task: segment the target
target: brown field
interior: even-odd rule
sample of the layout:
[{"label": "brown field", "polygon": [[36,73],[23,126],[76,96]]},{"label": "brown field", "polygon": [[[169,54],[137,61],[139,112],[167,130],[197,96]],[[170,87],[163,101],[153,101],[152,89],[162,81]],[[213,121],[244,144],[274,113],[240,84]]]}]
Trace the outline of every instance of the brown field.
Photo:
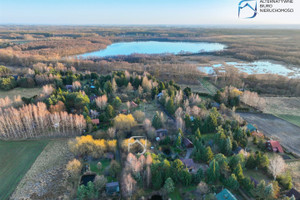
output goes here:
[{"label": "brown field", "polygon": [[68,139],[62,139],[60,140],[51,140],[48,144],[25,175],[18,185],[11,197],[11,199],[57,199],[67,192],[64,175],[63,175],[66,163],[74,156],[70,154],[67,143]]},{"label": "brown field", "polygon": [[22,97],[28,97],[26,98],[32,97],[32,96],[41,94],[42,90],[42,88],[15,88],[13,89],[8,91],[0,90],[0,98],[5,98],[7,95],[12,101],[14,98],[14,96],[16,96],[20,95]]},{"label": "brown field", "polygon": [[275,139],[280,141],[281,143],[287,150],[292,152],[300,156],[300,149],[298,148],[300,145],[300,127],[297,126],[277,117],[273,115],[267,114],[242,113],[239,113],[241,117],[242,117],[249,123],[251,123],[257,126],[259,130],[263,132],[267,137]]}]

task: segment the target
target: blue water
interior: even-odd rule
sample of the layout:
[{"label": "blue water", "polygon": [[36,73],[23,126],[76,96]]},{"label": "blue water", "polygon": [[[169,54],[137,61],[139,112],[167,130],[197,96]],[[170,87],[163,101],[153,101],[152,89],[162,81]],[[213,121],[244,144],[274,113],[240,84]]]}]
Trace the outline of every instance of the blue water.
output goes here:
[{"label": "blue water", "polygon": [[105,49],[93,52],[77,55],[80,57],[86,58],[87,57],[102,57],[122,55],[141,54],[172,54],[191,53],[210,52],[223,50],[226,46],[222,44],[218,43],[194,42],[165,42],[149,41],[144,42],[125,42],[115,43],[109,46]]}]

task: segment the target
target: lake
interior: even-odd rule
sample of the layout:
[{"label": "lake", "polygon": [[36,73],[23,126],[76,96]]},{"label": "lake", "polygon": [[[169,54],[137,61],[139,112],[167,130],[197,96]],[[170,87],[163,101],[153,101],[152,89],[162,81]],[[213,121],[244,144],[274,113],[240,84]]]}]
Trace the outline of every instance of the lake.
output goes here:
[{"label": "lake", "polygon": [[211,66],[198,67],[199,70],[207,74],[214,74],[215,70],[213,69],[217,69],[220,71],[224,70],[225,66],[233,66],[240,70],[242,72],[244,72],[250,74],[274,74],[286,76],[292,78],[300,78],[300,68],[292,67],[288,67],[282,64],[274,63],[273,63],[269,61],[257,61],[249,63],[239,62],[225,62],[225,65],[221,64],[215,64]]},{"label": "lake", "polygon": [[210,52],[223,50],[226,46],[222,44],[218,43],[198,42],[169,42],[147,41],[143,41],[139,42],[125,42],[115,43],[110,45],[105,49],[100,50],[79,55],[78,57],[88,58],[86,57],[103,57],[123,55],[140,54],[172,54],[193,53]]}]

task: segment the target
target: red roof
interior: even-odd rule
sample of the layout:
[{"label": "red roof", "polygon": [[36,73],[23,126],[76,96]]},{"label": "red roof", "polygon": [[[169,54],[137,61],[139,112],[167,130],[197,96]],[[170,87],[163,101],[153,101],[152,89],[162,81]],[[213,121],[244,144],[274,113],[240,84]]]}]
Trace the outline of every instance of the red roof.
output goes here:
[{"label": "red roof", "polygon": [[91,120],[92,124],[94,124],[98,125],[100,123],[99,120],[100,119],[93,119]]},{"label": "red roof", "polygon": [[277,151],[281,153],[283,153],[283,150],[279,142],[280,141],[269,140],[268,142],[271,146],[273,151],[277,152]]}]

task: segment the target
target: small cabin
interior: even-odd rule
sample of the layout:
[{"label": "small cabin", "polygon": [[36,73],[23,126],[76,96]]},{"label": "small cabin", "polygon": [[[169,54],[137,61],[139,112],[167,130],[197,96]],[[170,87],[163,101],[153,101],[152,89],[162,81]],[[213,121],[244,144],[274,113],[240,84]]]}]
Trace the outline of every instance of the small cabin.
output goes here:
[{"label": "small cabin", "polygon": [[282,153],[284,152],[281,146],[279,141],[272,140],[268,140],[266,143],[266,147],[269,151],[278,153]]},{"label": "small cabin", "polygon": [[91,121],[93,125],[99,125],[100,123],[99,119],[92,119]]},{"label": "small cabin", "polygon": [[67,91],[72,92],[73,90],[73,86],[71,85],[66,85],[66,87]]},{"label": "small cabin", "polygon": [[249,131],[250,133],[257,132],[258,131],[256,127],[251,124],[247,124],[246,129],[246,131]]},{"label": "small cabin", "polygon": [[286,196],[290,197],[290,199],[293,195],[294,196],[296,200],[300,200],[300,194],[296,189],[292,188],[291,190],[287,192]]},{"label": "small cabin", "polygon": [[120,189],[119,188],[119,182],[110,182],[112,183],[107,183],[106,186],[106,192],[107,194],[111,194],[118,193]]},{"label": "small cabin", "polygon": [[195,172],[197,171],[197,167],[193,160],[194,159],[180,159],[184,165],[188,170],[190,172]]},{"label": "small cabin", "polygon": [[184,137],[183,139],[183,143],[186,148],[192,148],[195,146],[193,144],[188,138]]},{"label": "small cabin", "polygon": [[237,200],[237,199],[229,190],[225,189],[224,188],[221,192],[216,195],[216,199],[219,200]]},{"label": "small cabin", "polygon": [[159,129],[157,130],[156,131],[156,136],[160,138],[161,139],[165,138],[168,134],[168,130],[166,129]]}]

